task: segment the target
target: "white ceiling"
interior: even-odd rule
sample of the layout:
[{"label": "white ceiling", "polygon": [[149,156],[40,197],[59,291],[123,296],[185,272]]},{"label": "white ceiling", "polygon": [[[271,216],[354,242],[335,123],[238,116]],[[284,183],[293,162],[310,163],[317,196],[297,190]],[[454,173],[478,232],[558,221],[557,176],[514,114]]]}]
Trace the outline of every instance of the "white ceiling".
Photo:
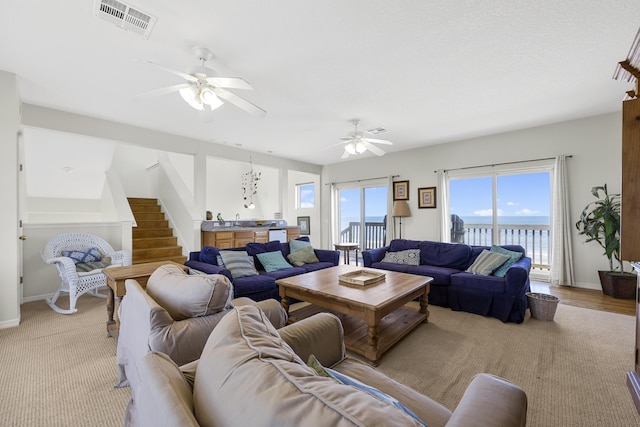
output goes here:
[{"label": "white ceiling", "polygon": [[[623,95],[631,86],[611,79],[617,62],[625,58],[640,24],[640,8],[637,0],[554,0],[520,1],[381,0],[265,1],[212,0],[168,1],[134,0],[128,3],[159,18],[148,40],[93,16],[93,1],[4,0],[0,18],[0,69],[17,74],[22,102],[173,133],[322,165],[341,162],[342,146],[333,146],[352,129],[350,119],[361,118],[361,130],[384,126],[389,132],[380,137],[395,142],[387,151],[399,151],[429,145],[617,111]],[[209,47],[216,56],[208,65],[225,76],[241,76],[252,84],[255,90],[239,94],[268,111],[264,118],[256,118],[228,104],[216,110],[213,123],[206,123],[175,93],[154,98],[135,98],[140,93],[182,82],[180,78],[144,62],[151,61],[182,71],[198,63],[191,50],[195,46]]]}]

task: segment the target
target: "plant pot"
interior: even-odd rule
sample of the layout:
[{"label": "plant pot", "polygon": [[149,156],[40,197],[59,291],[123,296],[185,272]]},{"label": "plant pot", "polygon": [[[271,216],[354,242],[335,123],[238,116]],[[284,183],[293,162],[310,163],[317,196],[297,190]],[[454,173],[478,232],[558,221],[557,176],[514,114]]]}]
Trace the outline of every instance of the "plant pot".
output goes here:
[{"label": "plant pot", "polygon": [[636,299],[637,276],[633,273],[625,273],[605,271],[598,271],[602,288],[604,294],[615,298],[624,299]]}]

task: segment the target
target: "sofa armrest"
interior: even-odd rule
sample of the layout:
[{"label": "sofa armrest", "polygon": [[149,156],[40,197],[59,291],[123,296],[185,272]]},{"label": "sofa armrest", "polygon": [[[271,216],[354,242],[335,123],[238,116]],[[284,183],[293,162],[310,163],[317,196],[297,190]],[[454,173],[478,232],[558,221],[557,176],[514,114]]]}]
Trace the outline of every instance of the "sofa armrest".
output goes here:
[{"label": "sofa armrest", "polygon": [[233,278],[230,271],[227,269],[216,265],[210,264],[204,262],[193,260],[189,260],[184,263],[184,265],[207,274],[220,274],[226,276],[231,282]]},{"label": "sofa armrest", "polygon": [[323,366],[331,367],[345,358],[345,352],[343,330],[340,320],[334,315],[327,313],[320,313],[286,326],[278,330],[280,336],[306,364],[310,355],[313,354]]},{"label": "sofa armrest", "polygon": [[274,299],[268,299],[257,302],[247,297],[240,297],[235,299],[231,302],[235,307],[247,305],[255,305],[261,308],[261,309],[276,329],[279,329],[286,325],[288,317],[286,312],[278,301]]},{"label": "sofa armrest", "polygon": [[527,290],[527,286],[529,282],[529,275],[531,267],[531,258],[527,257],[523,257],[512,265],[507,271],[505,276],[506,282],[506,292],[509,294],[514,295],[522,298]]},{"label": "sofa armrest", "polygon": [[200,251],[192,251],[194,252],[189,252],[188,262],[189,261],[200,261]]},{"label": "sofa armrest", "polygon": [[371,267],[372,264],[376,262],[380,262],[384,257],[391,246],[384,246],[379,248],[362,251],[363,263],[364,267]]},{"label": "sofa armrest", "polygon": [[314,249],[315,254],[320,262],[330,262],[334,264],[334,265],[338,265],[340,260],[340,252],[335,250],[323,249]]},{"label": "sofa armrest", "polygon": [[526,426],[527,402],[527,397],[524,391],[518,386],[498,377],[484,373],[476,375],[466,390],[460,402],[445,427],[463,427],[472,426],[495,427],[522,427]]}]

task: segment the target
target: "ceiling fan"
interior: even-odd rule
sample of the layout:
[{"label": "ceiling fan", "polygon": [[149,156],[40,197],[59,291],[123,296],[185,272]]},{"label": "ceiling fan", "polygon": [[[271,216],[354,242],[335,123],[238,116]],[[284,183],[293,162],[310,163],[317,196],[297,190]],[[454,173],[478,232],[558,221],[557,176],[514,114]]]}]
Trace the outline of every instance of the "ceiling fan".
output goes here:
[{"label": "ceiling fan", "polygon": [[385,154],[383,150],[373,144],[393,145],[391,141],[366,137],[365,138],[364,133],[372,134],[368,131],[358,131],[359,119],[355,119],[351,121],[354,126],[355,130],[349,133],[347,137],[340,139],[345,142],[346,140],[345,151],[341,158],[346,159],[351,155],[355,155],[363,153],[368,150],[377,155],[381,156]]},{"label": "ceiling fan", "polygon": [[252,86],[242,78],[236,77],[223,77],[217,76],[215,71],[205,66],[205,63],[213,57],[213,53],[209,49],[202,47],[194,47],[193,52],[200,61],[200,65],[192,66],[184,73],[150,61],[148,63],[161,68],[186,80],[184,83],[162,88],[145,93],[144,96],[155,96],[178,92],[184,101],[193,108],[199,111],[203,120],[207,121],[212,119],[211,112],[227,102],[249,113],[260,117],[265,115],[266,111],[245,99],[226,89],[232,89],[253,90]]}]

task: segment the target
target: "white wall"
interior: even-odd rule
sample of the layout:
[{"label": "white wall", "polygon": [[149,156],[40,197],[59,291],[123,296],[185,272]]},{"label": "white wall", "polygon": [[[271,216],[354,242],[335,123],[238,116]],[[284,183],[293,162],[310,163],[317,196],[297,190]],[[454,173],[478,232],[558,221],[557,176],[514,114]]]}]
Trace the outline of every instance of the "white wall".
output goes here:
[{"label": "white wall", "polygon": [[20,111],[20,102],[16,78],[14,74],[0,71],[0,136],[0,179],[3,191],[2,204],[0,211],[0,244],[2,255],[0,259],[0,327],[16,326],[20,320],[19,302],[20,295],[19,272],[19,256],[21,248],[18,232],[18,199],[16,191],[18,187],[18,144],[17,140],[21,122]]},{"label": "white wall", "polygon": [[[593,199],[590,193],[591,187],[607,183],[610,192],[619,192],[621,188],[621,116],[619,112],[605,115],[551,125],[433,146],[376,157],[368,157],[358,160],[339,163],[325,167],[322,175],[323,182],[336,182],[392,175],[400,175],[396,180],[409,180],[411,217],[403,218],[403,237],[414,239],[440,240],[439,229],[439,209],[417,209],[417,188],[437,186],[437,169],[448,169],[551,157],[561,154],[573,155],[568,164],[571,218],[577,219],[584,206]],[[577,286],[600,289],[597,269],[608,269],[608,262],[596,243],[584,244],[575,229],[572,239]],[[329,218],[329,202],[324,202],[322,208],[322,218]],[[329,201],[330,189],[327,185],[323,190],[323,201]]]}]

